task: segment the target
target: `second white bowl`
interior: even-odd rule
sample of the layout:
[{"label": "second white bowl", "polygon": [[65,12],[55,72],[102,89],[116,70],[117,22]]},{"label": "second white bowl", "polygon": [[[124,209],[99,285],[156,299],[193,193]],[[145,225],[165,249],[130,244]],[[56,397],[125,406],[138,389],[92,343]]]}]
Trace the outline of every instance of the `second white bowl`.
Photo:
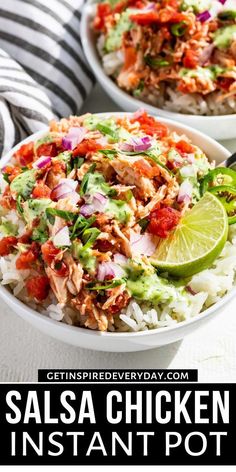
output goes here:
[{"label": "second white bowl", "polygon": [[91,29],[91,24],[94,14],[94,1],[89,1],[83,8],[81,23],[81,37],[84,50],[87,59],[97,79],[108,95],[125,111],[135,111],[140,108],[144,108],[151,114],[161,117],[174,120],[197,129],[218,140],[232,139],[236,137],[236,114],[216,116],[207,116],[191,115],[171,112],[156,107],[133,97],[118,87],[105,73],[102,66],[101,60],[98,55],[96,48],[96,38]]}]

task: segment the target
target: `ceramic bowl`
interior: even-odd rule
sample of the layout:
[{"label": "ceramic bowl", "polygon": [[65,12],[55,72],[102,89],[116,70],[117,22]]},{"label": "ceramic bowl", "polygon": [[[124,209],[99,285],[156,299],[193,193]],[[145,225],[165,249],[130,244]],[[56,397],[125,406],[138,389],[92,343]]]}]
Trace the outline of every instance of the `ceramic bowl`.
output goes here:
[{"label": "ceramic bowl", "polygon": [[133,97],[118,87],[114,81],[106,75],[103,69],[102,64],[96,49],[96,37],[91,28],[91,25],[94,14],[94,2],[90,1],[84,6],[81,21],[81,37],[84,50],[87,60],[97,79],[106,92],[111,98],[115,102],[125,111],[135,111],[140,108],[145,108],[149,113],[157,116],[163,118],[171,119],[187,125],[199,130],[218,140],[232,139],[236,137],[236,114],[216,116],[204,116],[185,114],[172,112],[161,109],[147,103],[139,100]]},{"label": "ceramic bowl", "polygon": [[[234,289],[217,303],[202,313],[193,318],[170,327],[134,333],[104,333],[83,328],[69,326],[63,323],[52,320],[32,309],[22,302],[17,299],[6,287],[0,285],[0,296],[13,310],[18,315],[44,333],[69,344],[79,347],[102,351],[119,352],[128,352],[145,350],[168,344],[177,341],[181,339],[201,326],[205,324],[219,313],[223,311],[228,302],[236,295],[236,289]],[[163,119],[162,122],[166,124],[171,130],[175,130],[178,133],[187,135],[192,141],[204,151],[210,160],[215,160],[217,164],[223,162],[231,154],[224,147],[212,139],[198,131],[179,123],[169,120]],[[40,131],[27,138],[16,146],[1,159],[1,167],[5,166],[10,159],[12,155],[22,144],[39,139],[45,135],[45,131]],[[97,116],[109,117],[113,115],[121,115],[124,113],[104,113]]]}]

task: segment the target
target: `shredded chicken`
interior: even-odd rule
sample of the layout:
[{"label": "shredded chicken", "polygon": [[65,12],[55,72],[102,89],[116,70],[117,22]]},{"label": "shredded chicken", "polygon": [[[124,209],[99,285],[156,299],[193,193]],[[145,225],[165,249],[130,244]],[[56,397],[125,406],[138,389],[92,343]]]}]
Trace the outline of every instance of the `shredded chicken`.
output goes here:
[{"label": "shredded chicken", "polygon": [[110,306],[114,305],[116,300],[118,296],[124,292],[125,288],[125,284],[121,284],[123,285],[118,286],[111,290],[110,289],[110,293],[111,293],[109,297],[104,304],[103,303],[102,309],[105,310],[109,309]]},{"label": "shredded chicken", "polygon": [[66,262],[67,266],[69,269],[69,279],[74,285],[76,289],[77,293],[79,293],[82,287],[82,283],[84,271],[80,263],[78,262],[76,263],[73,258],[69,252],[66,252],[64,256],[64,261]]},{"label": "shredded chicken", "polygon": [[131,158],[124,155],[119,154],[116,159],[112,160],[111,163],[112,166],[115,170],[119,177],[120,182],[123,184],[134,185],[141,191],[142,195],[145,200],[155,195],[155,187],[153,182],[149,178],[140,176],[139,172],[135,170],[132,164],[140,158]]},{"label": "shredded chicken", "polygon": [[143,218],[149,215],[150,213],[159,202],[163,200],[166,194],[167,190],[167,189],[166,185],[163,185],[157,192],[156,194],[147,205],[143,206],[144,205],[139,205],[137,213],[137,217],[139,218]]},{"label": "shredded chicken", "polygon": [[46,267],[45,270],[46,273],[50,282],[51,287],[57,299],[59,304],[65,305],[67,302],[68,298],[68,294],[67,285],[68,277],[60,277],[56,276],[55,272],[49,267]]}]

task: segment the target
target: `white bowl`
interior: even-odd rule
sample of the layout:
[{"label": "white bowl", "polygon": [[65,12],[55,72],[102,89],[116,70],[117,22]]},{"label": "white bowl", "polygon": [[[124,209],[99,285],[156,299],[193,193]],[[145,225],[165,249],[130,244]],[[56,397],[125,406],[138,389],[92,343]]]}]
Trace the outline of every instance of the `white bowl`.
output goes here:
[{"label": "white bowl", "polygon": [[89,1],[83,8],[81,23],[81,37],[84,50],[87,59],[97,79],[108,95],[125,111],[135,111],[140,108],[144,108],[150,113],[157,116],[174,120],[192,127],[206,133],[210,136],[218,140],[232,139],[236,137],[236,114],[216,116],[204,116],[184,114],[167,111],[141,101],[133,97],[118,87],[113,80],[106,75],[103,69],[102,64],[96,49],[96,38],[91,29],[91,22],[94,15],[94,1]]},{"label": "white bowl", "polygon": [[[22,302],[17,299],[7,288],[0,286],[0,297],[21,317],[46,334],[72,345],[101,351],[120,352],[126,352],[146,350],[171,343],[179,340],[199,327],[206,323],[218,313],[223,310],[225,306],[236,293],[236,289],[234,289],[217,303],[202,313],[193,318],[175,325],[171,327],[133,333],[103,333],[83,328],[69,326],[63,323],[52,320],[30,308]],[[217,164],[225,160],[230,155],[229,151],[215,141],[200,132],[179,123],[163,119],[162,122],[168,125],[171,130],[175,130],[181,134],[185,134],[198,146],[205,152],[210,160],[216,160]],[[16,146],[6,155],[1,159],[1,168],[10,160],[13,153],[23,144],[33,140],[40,139],[45,133],[45,131],[41,131],[29,137]],[[108,116],[121,115],[125,113],[104,113],[97,116]]]}]

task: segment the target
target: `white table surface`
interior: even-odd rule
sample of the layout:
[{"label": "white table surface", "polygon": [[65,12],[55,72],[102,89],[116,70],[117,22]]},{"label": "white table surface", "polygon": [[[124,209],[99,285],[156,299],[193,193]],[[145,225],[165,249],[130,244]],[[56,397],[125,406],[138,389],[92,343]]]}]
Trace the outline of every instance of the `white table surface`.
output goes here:
[{"label": "white table surface", "polygon": [[[72,347],[54,340],[42,334],[18,316],[1,300],[0,311],[0,382],[30,382],[37,381],[37,369],[45,368],[125,368],[199,368],[199,380],[205,382],[231,382],[236,381],[236,305],[234,300],[223,312],[207,325],[178,343],[148,351],[121,354],[117,353],[105,353],[82,349]],[[97,112],[102,111],[114,111],[118,109],[98,86],[85,104],[83,111]],[[222,143],[232,151],[236,149],[236,139]]]}]

